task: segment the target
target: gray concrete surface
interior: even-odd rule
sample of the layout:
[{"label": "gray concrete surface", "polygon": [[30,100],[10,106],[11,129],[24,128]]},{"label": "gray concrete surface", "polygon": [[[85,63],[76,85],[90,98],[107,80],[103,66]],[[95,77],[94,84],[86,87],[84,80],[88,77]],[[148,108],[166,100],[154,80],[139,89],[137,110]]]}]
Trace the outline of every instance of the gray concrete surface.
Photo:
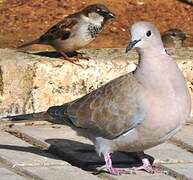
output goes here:
[{"label": "gray concrete surface", "polygon": [[[145,172],[137,172],[137,174],[126,174],[119,176],[114,176],[107,174],[109,173],[92,174],[96,168],[104,163],[96,154],[90,141],[77,135],[76,132],[69,127],[65,125],[46,123],[41,124],[38,122],[32,125],[21,123],[23,124],[17,123],[10,128],[5,126],[1,126],[0,137],[0,162],[3,161],[8,166],[7,170],[10,171],[10,166],[12,173],[7,175],[7,177],[12,177],[15,172],[15,177],[21,176],[29,178],[50,180],[55,179],[69,179],[79,177],[79,179],[113,179],[117,180],[130,179],[142,180],[151,179],[162,180],[169,179],[193,179],[193,155],[190,149],[186,149],[186,146],[181,146],[181,144],[177,144],[172,140],[146,151],[146,153],[154,157],[155,158],[154,162],[158,167],[160,166],[169,173],[167,174],[156,173],[152,175]],[[114,158],[115,166],[131,167],[135,164],[139,165],[140,163],[136,157],[132,154],[118,153]],[[181,137],[180,141],[185,142],[191,132],[193,125],[187,125],[173,138]],[[179,136],[182,132],[184,136]],[[189,132],[185,130],[189,128]],[[190,138],[188,144],[191,142]]]},{"label": "gray concrete surface", "polygon": [[15,173],[10,170],[0,166],[0,179],[3,180],[25,180],[25,178]]}]

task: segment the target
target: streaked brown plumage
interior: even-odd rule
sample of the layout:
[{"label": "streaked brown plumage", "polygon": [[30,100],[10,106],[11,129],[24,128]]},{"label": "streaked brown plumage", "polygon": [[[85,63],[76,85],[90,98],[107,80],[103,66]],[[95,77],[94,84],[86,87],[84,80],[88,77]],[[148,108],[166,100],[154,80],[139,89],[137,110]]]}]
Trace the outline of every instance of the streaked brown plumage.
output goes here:
[{"label": "streaked brown plumage", "polygon": [[85,46],[95,39],[97,35],[102,29],[104,25],[110,18],[114,18],[114,14],[105,6],[101,4],[94,4],[88,6],[82,10],[76,13],[70,15],[66,17],[48,30],[48,31],[37,39],[31,42],[22,45],[17,48],[22,48],[30,45],[37,44],[44,44],[51,45],[57,51],[63,55],[65,59],[71,62],[73,62],[73,60],[68,57],[66,53],[73,52]]}]

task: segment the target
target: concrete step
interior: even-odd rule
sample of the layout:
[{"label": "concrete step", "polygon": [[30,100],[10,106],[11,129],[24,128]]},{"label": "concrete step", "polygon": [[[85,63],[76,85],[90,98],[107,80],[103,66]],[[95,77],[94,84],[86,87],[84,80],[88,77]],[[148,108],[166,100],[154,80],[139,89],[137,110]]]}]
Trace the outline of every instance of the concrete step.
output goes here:
[{"label": "concrete step", "polygon": [[[47,146],[50,153],[55,154],[60,158],[66,160],[79,167],[95,167],[105,163],[99,159],[94,150],[94,148],[89,140],[83,137],[77,135],[76,132],[69,127],[65,125],[53,125],[49,124],[39,125],[41,124],[33,126],[20,126],[16,125],[8,130],[16,135],[20,133],[24,136],[23,140],[25,140],[25,136],[31,137],[37,142],[46,143],[43,147]],[[169,142],[164,143],[145,152],[151,155],[155,158],[155,163],[159,166],[168,171],[169,175],[160,174],[156,174],[152,176],[144,172],[137,173],[137,176],[133,175],[124,175],[120,177],[116,177],[115,179],[121,179],[124,177],[135,177],[140,179],[151,178],[155,177],[155,179],[164,178],[169,179],[176,176],[181,178],[182,177],[189,178],[189,174],[188,174],[180,168],[180,164],[189,165],[193,164],[193,154],[185,149],[174,144]],[[115,155],[114,160],[115,166],[125,166],[131,163],[139,165],[138,159],[133,155],[122,153]],[[106,174],[101,178],[107,177],[111,177],[111,175]]]},{"label": "concrete step", "polygon": [[[62,177],[69,180],[74,177],[80,177],[78,178],[82,180],[91,179],[98,179],[97,177],[87,172],[80,169],[81,168],[74,167],[68,163],[45,151],[33,146],[30,144],[8,133],[0,131],[0,161],[4,160],[3,161],[3,163],[11,168],[12,168],[20,174],[29,178],[34,179],[56,179],[56,175],[57,173],[59,177]],[[55,168],[55,170],[57,170],[55,174],[53,173]]]}]

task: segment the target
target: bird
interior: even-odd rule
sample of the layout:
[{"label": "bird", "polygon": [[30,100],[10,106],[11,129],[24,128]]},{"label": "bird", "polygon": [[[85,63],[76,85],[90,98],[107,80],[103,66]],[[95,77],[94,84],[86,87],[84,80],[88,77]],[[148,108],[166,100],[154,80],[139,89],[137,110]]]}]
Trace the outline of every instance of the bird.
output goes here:
[{"label": "bird", "polygon": [[[62,105],[49,107],[47,111],[28,115],[8,116],[9,120],[15,121],[24,119],[49,118],[59,119],[74,127],[77,132],[82,131],[86,137],[93,141],[96,151],[100,157],[104,158],[105,165],[97,169],[103,170],[115,175],[119,175],[128,172],[128,170],[144,170],[150,173],[158,172],[156,169],[144,155],[144,151],[165,142],[180,130],[188,119],[190,115],[191,107],[191,98],[183,75],[176,63],[166,52],[164,48],[159,30],[152,23],[145,21],[140,21],[135,23],[131,27],[131,40],[126,49],[126,53],[135,49],[139,55],[139,61],[135,70],[112,80],[95,90],[80,98]],[[142,165],[138,167],[128,168],[118,168],[113,166],[112,161],[112,154],[117,151],[130,152],[135,152],[141,160]]]},{"label": "bird", "polygon": [[[39,37],[39,38],[27,43],[20,46],[17,48],[22,48],[35,44],[44,44],[52,46],[55,50],[61,54],[64,58],[66,60],[73,63],[79,59],[80,58],[89,60],[88,59],[87,57],[83,57],[81,53],[76,52],[76,50],[80,49],[87,45],[96,38],[96,37],[101,31],[107,21],[112,18],[115,18],[115,14],[108,9],[105,5],[101,4],[93,4],[86,7],[80,11],[73,14],[67,16],[62,20],[53,26],[45,33]],[[73,61],[67,54],[67,53],[71,53],[76,55],[78,57],[74,60]]]},{"label": "bird", "polygon": [[193,6],[193,0],[178,0],[181,1],[183,3],[185,3],[189,5]]},{"label": "bird", "polygon": [[175,28],[171,29],[170,29],[162,33],[162,40],[165,46],[165,47],[169,47],[180,48],[183,46],[184,40],[189,36],[186,33],[179,29]]}]

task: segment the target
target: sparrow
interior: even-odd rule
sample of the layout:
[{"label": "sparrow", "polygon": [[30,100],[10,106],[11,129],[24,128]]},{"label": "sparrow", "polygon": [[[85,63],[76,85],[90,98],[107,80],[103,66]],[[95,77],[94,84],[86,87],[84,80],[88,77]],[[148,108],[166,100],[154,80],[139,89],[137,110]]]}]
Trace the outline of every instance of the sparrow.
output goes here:
[{"label": "sparrow", "polygon": [[[87,57],[83,58],[82,54],[75,51],[87,45],[96,38],[96,37],[101,31],[106,22],[110,19],[115,17],[115,16],[105,5],[99,4],[93,4],[86,7],[80,11],[73,14],[69,15],[59,22],[53,26],[45,33],[39,37],[39,38],[27,43],[20,46],[17,48],[21,48],[35,44],[44,44],[52,46],[55,50],[61,54],[64,58],[66,60],[73,63],[80,58],[89,60],[88,59]],[[74,61],[67,55],[69,53],[76,53],[74,54],[78,56],[77,57]]]},{"label": "sparrow", "polygon": [[163,33],[162,34],[162,40],[166,48],[167,47],[181,48],[183,45],[184,40],[187,38],[187,34],[181,30],[179,29],[173,28],[175,29],[170,29],[166,31]]}]

